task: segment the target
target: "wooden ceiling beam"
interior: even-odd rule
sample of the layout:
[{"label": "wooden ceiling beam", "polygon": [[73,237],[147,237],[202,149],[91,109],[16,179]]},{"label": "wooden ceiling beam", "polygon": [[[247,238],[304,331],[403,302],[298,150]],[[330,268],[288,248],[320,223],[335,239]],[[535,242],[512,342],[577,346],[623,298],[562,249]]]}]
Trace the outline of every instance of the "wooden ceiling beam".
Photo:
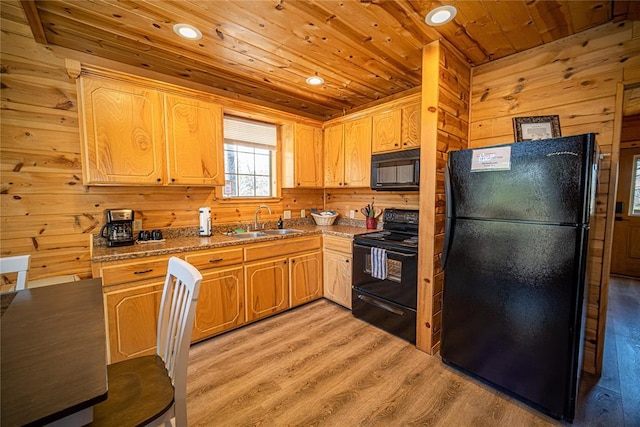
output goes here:
[{"label": "wooden ceiling beam", "polygon": [[35,41],[41,44],[48,44],[48,43],[43,25],[39,15],[35,0],[20,0],[27,19],[28,24],[31,29]]}]

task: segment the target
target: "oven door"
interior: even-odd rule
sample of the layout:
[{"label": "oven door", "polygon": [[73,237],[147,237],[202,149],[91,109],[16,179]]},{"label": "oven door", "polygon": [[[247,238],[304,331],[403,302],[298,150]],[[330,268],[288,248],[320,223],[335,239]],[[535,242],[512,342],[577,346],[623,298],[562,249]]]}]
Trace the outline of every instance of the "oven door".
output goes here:
[{"label": "oven door", "polygon": [[376,297],[415,310],[417,305],[417,252],[407,252],[395,249],[386,251],[387,259],[387,278],[383,280],[373,277],[371,269],[371,247],[358,244],[353,245],[353,269],[352,274],[354,290],[359,290]]}]

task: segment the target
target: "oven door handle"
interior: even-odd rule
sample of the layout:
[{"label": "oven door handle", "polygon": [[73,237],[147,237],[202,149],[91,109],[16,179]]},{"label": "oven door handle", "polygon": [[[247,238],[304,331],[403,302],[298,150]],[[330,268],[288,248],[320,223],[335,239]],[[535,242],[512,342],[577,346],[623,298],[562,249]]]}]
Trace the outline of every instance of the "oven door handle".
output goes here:
[{"label": "oven door handle", "polygon": [[[414,253],[406,253],[398,252],[386,249],[388,250],[385,251],[389,254],[396,255],[402,257],[409,258],[414,257],[417,255]],[[370,251],[371,247],[369,246],[365,246],[357,244],[354,243],[354,248],[361,248]]]},{"label": "oven door handle", "polygon": [[402,311],[394,308],[377,300],[361,294],[358,294],[357,298],[371,305],[385,310],[395,314],[398,315],[404,316],[406,314]]}]

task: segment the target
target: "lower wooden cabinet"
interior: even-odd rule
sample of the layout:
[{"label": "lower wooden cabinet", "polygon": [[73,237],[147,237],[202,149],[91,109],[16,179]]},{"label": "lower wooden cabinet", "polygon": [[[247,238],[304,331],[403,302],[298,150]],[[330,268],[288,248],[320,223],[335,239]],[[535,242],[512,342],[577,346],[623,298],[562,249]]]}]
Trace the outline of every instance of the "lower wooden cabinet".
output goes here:
[{"label": "lower wooden cabinet", "polygon": [[203,277],[201,284],[200,293],[197,305],[191,342],[198,341],[239,326],[246,322],[245,311],[245,297],[243,264],[243,251],[241,247],[219,249],[188,252],[184,254],[185,260],[195,266],[201,273]]},{"label": "lower wooden cabinet", "polygon": [[241,325],[245,323],[244,292],[244,276],[242,266],[225,269],[205,270],[201,271],[203,278],[201,285],[192,334],[192,342],[207,338]]},{"label": "lower wooden cabinet", "polygon": [[289,307],[289,275],[288,258],[279,258],[253,262],[245,264],[244,268],[246,280],[247,310],[247,320],[252,321],[285,310]]},{"label": "lower wooden cabinet", "polygon": [[291,257],[289,265],[290,279],[290,306],[294,307],[322,297],[323,293],[322,278],[322,252],[318,251],[312,253]]},{"label": "lower wooden cabinet", "polygon": [[324,254],[323,268],[324,272],[324,294],[325,298],[351,309],[352,299],[352,239],[334,236],[325,235],[323,240]]},{"label": "lower wooden cabinet", "polygon": [[105,290],[105,305],[108,333],[108,353],[109,364],[127,359],[156,353],[157,323],[164,283],[164,277],[148,283],[116,290]]}]

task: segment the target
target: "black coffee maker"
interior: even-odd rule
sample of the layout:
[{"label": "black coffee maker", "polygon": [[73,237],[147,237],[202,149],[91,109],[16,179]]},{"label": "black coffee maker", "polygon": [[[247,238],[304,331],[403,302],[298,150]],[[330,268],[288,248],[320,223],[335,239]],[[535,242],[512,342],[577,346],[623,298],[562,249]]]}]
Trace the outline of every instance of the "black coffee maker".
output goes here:
[{"label": "black coffee maker", "polygon": [[133,227],[134,215],[134,211],[130,209],[115,209],[106,211],[106,224],[101,228],[100,235],[107,240],[108,246],[113,247],[120,246],[133,245],[134,243]]}]

